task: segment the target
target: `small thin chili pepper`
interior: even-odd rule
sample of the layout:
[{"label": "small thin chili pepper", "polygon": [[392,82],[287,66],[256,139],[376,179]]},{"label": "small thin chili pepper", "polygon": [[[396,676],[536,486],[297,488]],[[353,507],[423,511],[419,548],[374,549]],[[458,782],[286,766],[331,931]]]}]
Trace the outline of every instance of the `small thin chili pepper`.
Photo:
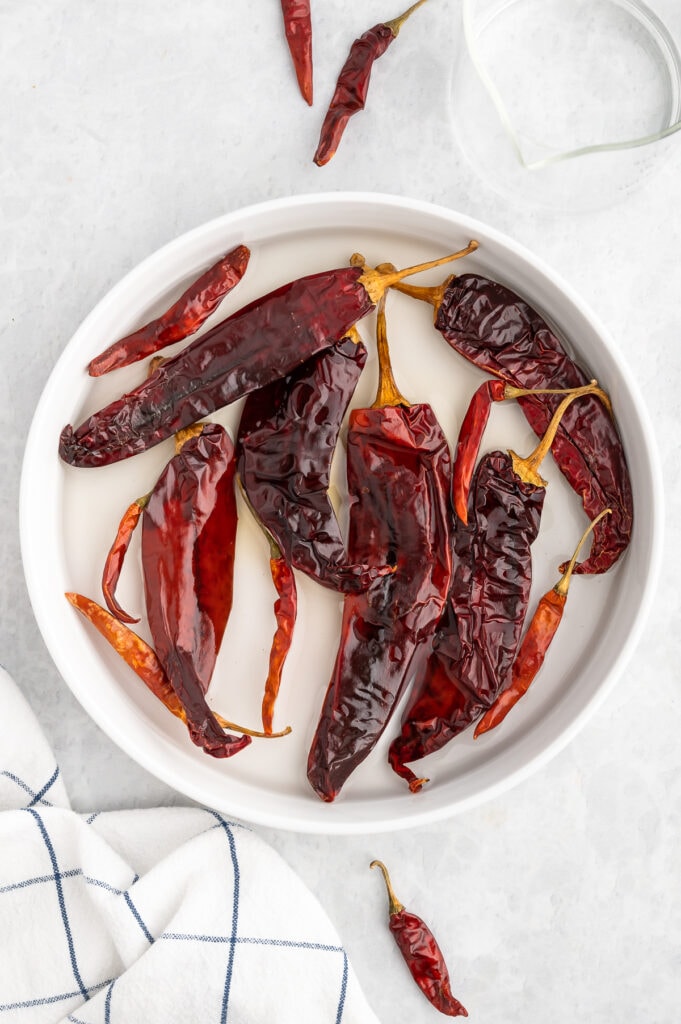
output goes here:
[{"label": "small thin chili pepper", "polygon": [[387,868],[381,861],[375,860],[370,863],[371,868],[378,867],[383,874],[389,901],[389,928],[406,963],[416,983],[432,1005],[443,1015],[468,1017],[467,1011],[452,993],[448,969],[442,952],[431,930],[420,917],[406,910],[403,904],[396,898]]},{"label": "small thin chili pepper", "polygon": [[[519,388],[536,389],[561,389],[582,386],[587,382],[587,375],[568,355],[562,343],[539,313],[507,287],[479,275],[467,274],[447,279],[441,286],[428,289],[399,284],[399,290],[430,303],[435,309],[435,326],[451,347],[477,366]],[[587,516],[592,520],[607,506],[613,513],[598,523],[589,557],[574,568],[578,574],[602,573],[612,566],[629,545],[633,523],[633,503],[630,478],[623,446],[610,410],[595,396],[569,409],[551,446],[556,463],[571,486],[580,496]],[[544,433],[559,400],[550,394],[536,394],[518,400],[531,427],[539,437]]]},{"label": "small thin chili pepper", "polygon": [[499,725],[511,709],[527,691],[540,669],[562,619],[573,571],[583,545],[599,519],[611,512],[607,508],[587,527],[580,540],[575,551],[558,583],[541,598],[514,661],[509,685],[500,694],[478,722],[474,734],[474,739]]},{"label": "small thin chili pepper", "polygon": [[142,452],[221,407],[291,372],[295,367],[341,339],[356,322],[370,312],[388,287],[407,276],[456,259],[478,248],[474,241],[464,249],[448,256],[397,272],[381,272],[368,267],[361,256],[354,254],[349,268],[327,271],[289,283],[251,303],[189,344],[184,350],[158,367],[144,383],[89,417],[77,430],[68,424],[61,433],[59,450],[62,460],[79,467],[105,466]]},{"label": "small thin chili pepper", "polygon": [[426,0],[418,0],[408,10],[393,20],[375,25],[353,42],[346,60],[339,75],[334,94],[322,125],[318,146],[314,158],[315,165],[322,166],[329,162],[336,152],[350,118],[365,107],[371,74],[375,61],[382,56],[397,36],[404,22]]},{"label": "small thin chili pepper", "polygon": [[530,596],[532,577],[531,547],[539,530],[546,484],[537,470],[548,453],[562,416],[574,400],[586,401],[590,395],[604,395],[595,383],[566,392],[543,438],[530,456],[523,460],[512,452],[493,452],[484,456],[474,473],[469,502],[468,525],[456,521],[453,542],[453,573],[445,611],[436,629],[430,655],[414,684],[402,718],[401,731],[391,744],[388,757],[392,769],[417,793],[428,779],[418,776],[406,765],[442,748],[472,723],[493,703],[510,673],[520,640]]},{"label": "small thin chili pepper", "polygon": [[365,589],[375,578],[389,570],[349,563],[339,524],[328,495],[331,467],[341,425],[366,359],[366,350],[356,330],[352,329],[346,338],[320,353],[285,377],[249,395],[244,403],[236,443],[239,478],[252,508],[289,563],[326,586],[344,591]]},{"label": "small thin chili pepper", "polygon": [[264,731],[268,734],[272,733],[274,709],[281,683],[283,668],[291,646],[297,614],[297,590],[293,571],[275,541],[270,536],[270,572],[278,596],[274,606],[276,627],[271,646],[269,664],[262,705],[262,720]]},{"label": "small thin chili pepper", "polygon": [[313,101],[312,27],[311,20],[310,0],[281,0],[281,4],[286,37],[301,94],[310,107]]},{"label": "small thin chili pepper", "polygon": [[88,368],[89,375],[96,377],[135,362],[195,333],[244,275],[250,258],[250,250],[244,245],[239,245],[228,253],[195,280],[172,306],[161,315],[130,334],[116,341],[91,361]]},{"label": "small thin chili pepper", "polygon": [[141,552],[147,617],[155,651],[186,712],[192,741],[219,757],[223,735],[205,699],[232,604],[233,573],[237,515],[234,487],[235,465],[233,445],[225,429],[211,422],[177,435],[177,452],[164,469],[150,495],[142,516]]},{"label": "small thin chili pepper", "polygon": [[[89,598],[74,592],[66,592],[65,597],[99,632],[170,712],[184,723],[188,724],[186,712],[168,679],[159,660],[152,648],[141,638],[105,609]],[[291,732],[290,726],[278,733],[267,733],[237,725],[214,712],[215,717],[222,729],[241,733],[241,737],[225,737],[229,744],[230,756],[247,746],[251,737],[262,738],[278,738]]]},{"label": "small thin chili pepper", "polygon": [[354,769],[367,757],[383,732],[406,684],[413,659],[434,631],[445,603],[451,573],[450,516],[451,461],[448,443],[430,405],[410,405],[397,389],[390,366],[383,299],[378,308],[377,335],[379,359],[379,384],[376,400],[370,408],[353,410],[350,418],[347,448],[347,477],[350,499],[349,556],[356,561],[394,566],[394,573],[374,581],[365,592],[345,595],[338,653],[308,757],[308,780],[321,799],[332,802]]},{"label": "small thin chili pepper", "polygon": [[121,519],[115,539],[106,558],[102,579],[102,589],[106,604],[109,609],[120,621],[132,624],[138,622],[139,618],[132,617],[122,608],[115,596],[115,592],[120,576],[123,564],[132,536],[140,518],[148,497],[146,496],[131,503]]}]

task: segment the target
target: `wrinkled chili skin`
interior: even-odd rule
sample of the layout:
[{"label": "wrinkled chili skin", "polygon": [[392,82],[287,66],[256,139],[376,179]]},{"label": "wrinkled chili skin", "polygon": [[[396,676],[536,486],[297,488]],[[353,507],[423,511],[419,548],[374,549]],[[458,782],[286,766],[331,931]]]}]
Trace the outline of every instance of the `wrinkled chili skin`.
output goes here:
[{"label": "wrinkled chili skin", "polygon": [[365,589],[376,575],[368,566],[348,564],[348,558],[338,522],[328,495],[331,467],[341,425],[366,359],[366,347],[346,337],[296,369],[289,375],[248,396],[243,407],[236,444],[238,474],[250,503],[290,564],[330,588],[349,591]]},{"label": "wrinkled chili skin", "polygon": [[373,582],[363,594],[345,594],[339,649],[308,759],[308,780],[322,800],[333,801],[352,771],[367,757],[382,733],[400,697],[416,653],[431,636],[443,610],[451,575],[450,514],[451,462],[448,443],[429,405],[353,410],[348,435],[347,472],[350,500],[349,555],[354,561],[393,565],[395,572]]},{"label": "wrinkled chili skin", "polygon": [[340,340],[354,324],[375,307],[360,279],[364,269],[355,266],[315,274],[290,283],[251,303],[188,345],[182,352],[164,362],[138,387],[94,414],[76,429],[69,424],[61,433],[59,452],[62,459],[73,466],[88,467],[107,465],[145,451],[180,430],[246,394],[290,373],[296,366]]},{"label": "wrinkled chili skin", "polygon": [[431,931],[420,917],[402,908],[399,912],[390,914],[389,928],[415,981],[431,1003],[439,1012],[449,1016],[468,1016],[467,1011],[452,993],[448,970],[441,950]]},{"label": "wrinkled chili skin", "polygon": [[483,457],[476,471],[471,489],[468,525],[456,522],[453,540],[453,572],[445,609],[434,636],[431,654],[415,681],[402,719],[401,733],[390,745],[389,761],[394,771],[417,789],[417,778],[406,766],[441,748],[466,728],[495,700],[511,669],[520,638],[530,596],[532,573],[531,546],[538,534],[545,493],[544,488],[521,481],[514,472],[509,454],[495,451]]},{"label": "wrinkled chili skin", "polygon": [[292,642],[297,613],[297,590],[293,571],[282,554],[270,557],[270,571],[277,595],[274,607],[276,627],[271,646],[267,679],[266,679],[261,713],[263,728],[269,735],[273,729],[274,709],[280,687],[283,670]]},{"label": "wrinkled chili skin", "polygon": [[232,603],[233,568],[237,518],[234,488],[235,462],[232,441],[219,424],[207,424],[201,433],[189,439],[165,467],[143,511],[141,549],[147,615],[154,649],[187,714],[191,739],[215,757],[228,756],[232,752],[225,743],[225,735],[207,704],[205,698]]},{"label": "wrinkled chili skin", "polygon": [[286,38],[293,62],[297,80],[301,94],[308,104],[312,106],[313,98],[312,28],[311,19],[310,0],[281,0],[281,4]]},{"label": "wrinkled chili skin", "polygon": [[115,342],[89,363],[88,371],[91,376],[100,376],[112,370],[135,362],[195,333],[202,325],[223,299],[239,282],[245,273],[250,257],[250,250],[241,244],[228,253],[195,280],[167,311],[134,332]]},{"label": "wrinkled chili skin", "polygon": [[326,164],[335,154],[349,120],[356,113],[364,109],[373,65],[378,58],[382,56],[396,37],[390,27],[385,24],[377,24],[368,30],[360,37],[354,41],[338,78],[334,94],[322,125],[318,146],[313,161],[319,166]]},{"label": "wrinkled chili skin", "polygon": [[[540,315],[527,303],[506,287],[477,275],[467,274],[451,279],[436,313],[435,326],[453,348],[479,367],[518,387],[527,388],[572,388],[588,383],[588,378],[564,350],[563,345]],[[590,556],[575,568],[576,573],[602,573],[612,566],[628,545],[633,525],[633,503],[629,473],[623,448],[615,423],[599,399],[589,395],[566,411],[552,446],[552,452],[559,467],[574,490],[581,496],[586,514],[591,520],[607,506],[614,511],[596,526]],[[520,398],[519,402],[530,425],[538,436],[542,436],[560,400],[559,396],[543,395]]]}]

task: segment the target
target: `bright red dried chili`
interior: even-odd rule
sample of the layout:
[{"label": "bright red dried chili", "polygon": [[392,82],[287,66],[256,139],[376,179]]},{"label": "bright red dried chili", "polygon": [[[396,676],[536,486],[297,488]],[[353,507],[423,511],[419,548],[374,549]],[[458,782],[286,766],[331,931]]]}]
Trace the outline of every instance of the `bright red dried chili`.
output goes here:
[{"label": "bright red dried chili", "polygon": [[310,0],[281,0],[281,4],[286,38],[291,55],[301,95],[310,106],[313,101],[312,26],[311,19]]}]

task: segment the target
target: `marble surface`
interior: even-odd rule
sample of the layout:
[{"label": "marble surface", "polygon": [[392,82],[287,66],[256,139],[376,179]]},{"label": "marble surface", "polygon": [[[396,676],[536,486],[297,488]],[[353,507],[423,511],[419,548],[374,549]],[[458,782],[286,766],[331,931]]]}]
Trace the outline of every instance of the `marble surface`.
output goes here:
[{"label": "marble surface", "polygon": [[334,161],[322,170],[311,163],[323,110],[349,42],[371,23],[396,16],[393,3],[328,0],[315,8],[316,104],[310,111],[297,94],[275,0],[87,4],[73,0],[0,4],[1,249],[0,500],[0,658],[25,692],[57,753],[74,806],[82,810],[184,803],[184,799],[137,766],[90,721],[57,674],[32,617],[19,555],[18,500],[23,444],[37,401],[58,355],[84,316],[120,277],[162,244],[217,215],[267,198],[332,190],[374,190],[437,202],[482,220],[526,245],[564,277],[605,324],[634,375],[650,412],[663,467],[667,513],[664,563],[654,604],[636,651],[609,698],[566,749],[536,775],[494,800],[438,825],[388,835],[335,838],[259,829],[313,889],[337,925],[374,1010],[386,1024],[436,1019],[403,969],[382,918],[385,894],[367,862],[377,856],[392,866],[400,897],[432,923],[448,956],[456,990],[474,1020],[491,1024],[567,1024],[577,1019],[610,1024],[637,1016],[655,1024],[676,1022],[681,994],[681,886],[678,868],[681,816],[680,600],[681,468],[679,445],[681,149],[670,139],[655,175],[622,201],[584,212],[568,207],[551,212],[495,193],[458,150],[448,111],[449,85],[461,39],[459,0],[433,0],[413,20],[375,73],[368,108],[351,127]]}]

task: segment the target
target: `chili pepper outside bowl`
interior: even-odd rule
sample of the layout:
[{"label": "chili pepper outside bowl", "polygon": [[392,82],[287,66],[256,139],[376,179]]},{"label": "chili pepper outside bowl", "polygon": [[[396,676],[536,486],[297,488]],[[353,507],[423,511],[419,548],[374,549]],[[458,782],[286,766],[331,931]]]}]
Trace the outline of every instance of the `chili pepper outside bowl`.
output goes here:
[{"label": "chili pepper outside bowl", "polygon": [[[38,403],[25,450],[20,501],[20,529],[25,576],[38,626],[62,678],[97,724],[140,765],[190,798],[252,823],[305,832],[345,834],[397,830],[443,819],[501,793],[536,770],[569,742],[613,687],[638,642],[651,601],[662,554],[662,485],[651,427],[635,383],[607,333],[572,289],[519,243],[464,215],[419,201],[371,193],[334,193],[275,200],[228,214],[179,237],[137,266],[100,301],[64,349]],[[484,274],[512,288],[541,312],[575,357],[610,393],[628,461],[634,494],[634,531],[629,549],[609,574],[575,579],[563,625],[531,690],[500,728],[473,741],[472,728],[418,765],[431,781],[414,795],[387,765],[387,747],[399,730],[400,707],[373,752],[357,769],[334,804],[320,802],[306,780],[306,759],[338,645],[341,598],[298,575],[299,618],[275,713],[275,729],[291,724],[293,733],[280,739],[257,740],[228,762],[210,758],[192,745],[182,724],[162,707],[131,671],[65,600],[64,592],[75,590],[101,602],[101,571],[120,516],[130,502],[148,492],[172,453],[172,440],[110,467],[77,470],[58,460],[58,437],[65,424],[78,422],[139,383],[147,370],[142,362],[94,380],[85,373],[88,362],[108,344],[164,310],[198,273],[240,242],[253,250],[246,277],[205,325],[206,329],[256,297],[296,277],[345,264],[359,250],[372,266],[386,261],[404,267],[459,249],[474,237],[480,248],[452,270]],[[242,504],[237,540],[234,604],[208,696],[210,705],[225,717],[257,728],[274,620],[268,544]],[[393,364],[410,402],[430,401],[452,446],[469,399],[485,376],[450,349],[432,326],[432,310],[406,296],[390,293],[386,306]],[[557,581],[556,567],[569,556],[586,522],[579,502],[549,458],[541,469],[549,482],[541,530],[535,545],[531,613],[539,597]],[[514,402],[493,411],[482,448],[530,452],[535,440]],[[134,538],[119,587],[120,603],[135,615],[144,613],[138,542]],[[377,385],[373,315],[358,325],[370,355],[351,406],[370,405]],[[333,463],[332,494],[345,527],[343,443]],[[235,435],[242,400],[210,417]],[[422,274],[415,283],[439,284],[448,268]],[[149,641],[144,619],[134,628]]]}]

